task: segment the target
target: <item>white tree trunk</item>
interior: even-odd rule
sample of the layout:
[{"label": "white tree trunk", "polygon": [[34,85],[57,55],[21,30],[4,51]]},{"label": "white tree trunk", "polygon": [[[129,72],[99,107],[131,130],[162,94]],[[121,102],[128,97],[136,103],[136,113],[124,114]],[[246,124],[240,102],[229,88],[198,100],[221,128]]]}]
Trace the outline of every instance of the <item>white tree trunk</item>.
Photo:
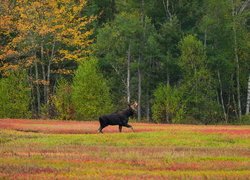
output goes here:
[{"label": "white tree trunk", "polygon": [[128,50],[127,63],[127,102],[129,105],[131,96],[130,93],[130,69],[131,55],[131,51],[130,42],[129,44]]},{"label": "white tree trunk", "polygon": [[36,82],[36,88],[37,102],[37,114],[39,118],[40,115],[41,102],[40,99],[40,93],[39,80],[38,67],[38,63],[36,59],[35,64],[35,76],[36,80],[35,78]]},{"label": "white tree trunk", "polygon": [[47,86],[47,93],[46,100],[48,107],[50,102],[49,103],[50,98],[49,100],[50,94],[50,82],[51,68],[51,64],[54,58],[55,50],[56,43],[55,38],[53,44],[52,48],[51,57],[50,56],[47,68],[47,83],[46,88]]},{"label": "white tree trunk", "polygon": [[140,62],[140,58],[142,57],[139,57],[138,68],[138,121],[142,120],[141,119],[141,93],[142,95],[141,81],[142,81],[141,77]]},{"label": "white tree trunk", "polygon": [[150,122],[150,104],[149,99],[147,99],[147,103],[146,114],[147,122]]},{"label": "white tree trunk", "polygon": [[46,99],[47,95],[47,92],[46,85],[47,87],[46,82],[46,76],[45,67],[44,52],[43,41],[41,44],[41,51],[40,49],[41,53],[41,61],[42,71],[43,81],[43,85],[44,93],[43,91],[44,95],[44,102],[46,105],[47,97]]},{"label": "white tree trunk", "polygon": [[227,114],[225,108],[225,106],[223,96],[223,90],[220,74],[219,70],[218,73],[217,71],[218,79],[220,87],[220,99],[223,112],[225,120],[226,124],[228,120]]},{"label": "white tree trunk", "polygon": [[235,17],[237,14],[235,8],[234,1],[232,0],[232,8],[233,24],[233,28],[234,44],[234,51],[235,57],[236,71],[236,75],[237,91],[237,97],[238,111],[239,119],[241,118],[242,112],[241,108],[240,89],[240,72],[239,61],[238,50],[237,33],[236,26]]},{"label": "white tree trunk", "polygon": [[250,75],[249,73],[248,85],[247,98],[246,111],[246,115],[250,114],[249,113],[250,107]]}]

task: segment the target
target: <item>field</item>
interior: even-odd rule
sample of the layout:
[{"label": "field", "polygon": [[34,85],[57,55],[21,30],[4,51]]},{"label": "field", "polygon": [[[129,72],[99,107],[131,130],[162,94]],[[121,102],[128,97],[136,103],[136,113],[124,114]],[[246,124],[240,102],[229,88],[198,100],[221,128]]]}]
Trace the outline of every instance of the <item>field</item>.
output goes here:
[{"label": "field", "polygon": [[250,126],[227,126],[169,125],[138,123],[131,123],[135,130],[134,134],[130,129],[124,129],[124,133],[118,133],[118,127],[109,127],[104,129],[104,134],[96,134],[98,127],[98,122],[57,121],[47,120],[28,120],[0,119],[0,179],[109,179],[249,179],[250,175]]}]

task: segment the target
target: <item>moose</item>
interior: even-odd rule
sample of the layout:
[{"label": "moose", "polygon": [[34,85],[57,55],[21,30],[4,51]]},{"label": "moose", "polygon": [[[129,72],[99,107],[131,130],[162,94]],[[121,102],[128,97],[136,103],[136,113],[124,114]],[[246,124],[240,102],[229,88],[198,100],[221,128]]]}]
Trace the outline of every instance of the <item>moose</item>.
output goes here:
[{"label": "moose", "polygon": [[103,133],[102,130],[109,125],[118,125],[119,127],[119,132],[122,132],[122,128],[123,126],[129,128],[131,128],[134,133],[134,130],[132,126],[128,124],[129,117],[133,115],[136,111],[138,106],[137,102],[132,103],[134,104],[128,104],[128,108],[124,110],[119,112],[106,115],[99,117],[100,126],[98,130],[99,133]]}]

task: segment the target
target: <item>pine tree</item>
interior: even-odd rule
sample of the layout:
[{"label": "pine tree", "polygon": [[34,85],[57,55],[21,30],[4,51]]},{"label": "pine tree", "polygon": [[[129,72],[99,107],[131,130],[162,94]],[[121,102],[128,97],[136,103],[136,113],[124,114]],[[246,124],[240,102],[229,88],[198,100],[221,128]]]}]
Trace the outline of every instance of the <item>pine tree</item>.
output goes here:
[{"label": "pine tree", "polygon": [[110,112],[112,110],[112,106],[111,97],[109,92],[109,88],[106,81],[103,77],[101,73],[99,72],[97,64],[99,62],[95,58],[91,58],[85,61],[80,64],[75,74],[73,82],[73,87],[72,98],[74,106],[76,111],[77,119],[90,120],[98,117],[102,114]]},{"label": "pine tree", "polygon": [[9,76],[4,78],[0,79],[0,118],[29,118],[31,115],[30,108],[31,90],[28,83],[27,73],[25,71],[19,72],[11,72]]}]

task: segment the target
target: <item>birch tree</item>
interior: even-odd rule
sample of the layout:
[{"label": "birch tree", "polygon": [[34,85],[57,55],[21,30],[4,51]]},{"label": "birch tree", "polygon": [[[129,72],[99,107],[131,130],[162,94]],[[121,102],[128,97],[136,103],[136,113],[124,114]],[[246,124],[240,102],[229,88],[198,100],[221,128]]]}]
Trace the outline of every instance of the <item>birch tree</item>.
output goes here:
[{"label": "birch tree", "polygon": [[246,115],[248,115],[250,110],[250,76],[249,74],[248,83],[247,96],[246,110]]}]

